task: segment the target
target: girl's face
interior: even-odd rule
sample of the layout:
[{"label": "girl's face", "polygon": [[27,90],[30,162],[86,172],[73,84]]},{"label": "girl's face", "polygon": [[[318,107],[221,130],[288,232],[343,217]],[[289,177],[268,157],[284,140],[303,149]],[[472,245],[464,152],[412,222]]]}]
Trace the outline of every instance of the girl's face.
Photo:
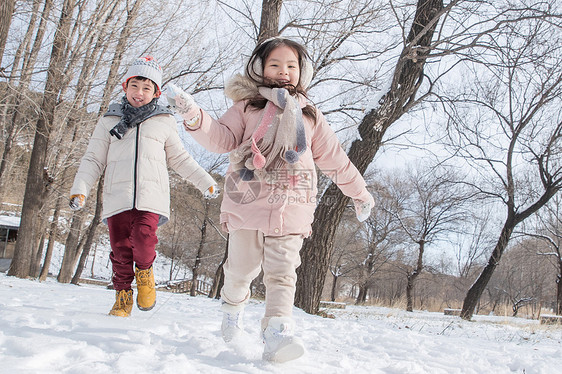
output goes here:
[{"label": "girl's face", "polygon": [[280,45],[280,46],[271,51],[271,52],[265,61],[263,74],[265,78],[276,82],[282,86],[288,84],[295,86],[299,83],[300,73],[299,60],[297,52],[291,48],[285,45]]}]

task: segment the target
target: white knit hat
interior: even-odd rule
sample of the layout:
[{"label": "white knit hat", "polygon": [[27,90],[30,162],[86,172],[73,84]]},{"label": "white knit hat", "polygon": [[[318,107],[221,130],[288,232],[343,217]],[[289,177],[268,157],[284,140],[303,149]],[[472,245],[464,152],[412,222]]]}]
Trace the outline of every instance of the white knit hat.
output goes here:
[{"label": "white knit hat", "polygon": [[160,90],[162,82],[162,69],[157,62],[152,56],[145,56],[137,59],[130,65],[124,78],[124,83],[126,84],[130,78],[141,76],[149,79],[154,82],[157,86],[158,91]]}]

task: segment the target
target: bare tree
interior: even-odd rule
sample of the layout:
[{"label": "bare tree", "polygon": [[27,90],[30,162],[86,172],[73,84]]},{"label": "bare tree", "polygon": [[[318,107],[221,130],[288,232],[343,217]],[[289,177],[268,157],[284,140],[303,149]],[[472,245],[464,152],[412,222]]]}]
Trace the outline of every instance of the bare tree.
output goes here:
[{"label": "bare tree", "polygon": [[535,232],[526,232],[525,235],[536,238],[546,246],[533,246],[534,251],[538,256],[547,257],[556,270],[556,304],[555,313],[562,316],[562,213],[560,210],[562,207],[562,200],[558,194],[552,200],[545,208],[537,218],[538,222]]},{"label": "bare tree", "polygon": [[211,216],[212,211],[216,211],[218,207],[217,201],[204,200],[202,203],[203,209],[192,206],[190,210],[195,211],[194,218],[194,222],[198,222],[196,226],[200,234],[194,260],[191,268],[192,272],[192,276],[190,294],[192,296],[196,296],[199,278],[201,271],[203,257],[206,248],[208,255],[210,251],[208,248],[210,243],[209,236],[210,238],[209,228],[215,231],[222,239],[226,239],[222,234],[219,227],[218,228]]},{"label": "bare tree", "polygon": [[224,248],[224,255],[220,263],[215,272],[215,275],[213,279],[213,283],[210,291],[208,297],[218,299],[220,298],[220,291],[224,283],[224,273],[223,266],[227,259],[228,255],[228,233],[227,235]]},{"label": "bare tree", "polygon": [[519,237],[520,241],[511,246],[506,252],[502,261],[502,265],[494,275],[492,280],[488,288],[493,287],[503,303],[511,309],[512,316],[518,316],[520,311],[524,309],[528,311],[534,317],[538,317],[541,306],[549,299],[548,295],[553,293],[544,292],[550,288],[546,286],[555,278],[552,273],[548,270],[550,266],[548,258],[537,253],[537,247],[541,244],[538,240],[531,238]]},{"label": "bare tree", "polygon": [[283,0],[263,0],[262,5],[261,17],[260,26],[260,31],[257,39],[258,43],[259,43],[268,38],[276,36],[279,34],[279,19]]},{"label": "bare tree", "polygon": [[[34,1],[28,28],[22,41],[19,45],[15,54],[9,78],[9,82],[10,86],[16,87],[19,73],[19,80],[15,94],[8,96],[3,117],[3,122],[5,122],[4,141],[4,146],[0,163],[0,200],[4,199],[6,184],[6,172],[13,159],[12,148],[15,140],[26,124],[21,122],[19,118],[23,116],[23,107],[31,105],[34,106],[38,105],[29,97],[28,91],[33,73],[43,41],[51,11],[53,6],[53,0],[46,0],[42,11],[39,15],[39,10],[40,0]],[[32,39],[36,23],[38,16],[40,21],[36,31],[35,37],[32,44]]]},{"label": "bare tree", "polygon": [[479,210],[477,213],[466,212],[471,216],[467,218],[455,233],[456,237],[453,241],[455,244],[455,262],[456,274],[461,280],[465,279],[470,281],[476,267],[478,267],[486,253],[485,249],[491,242],[489,228],[491,224],[490,211]]},{"label": "bare tree", "polygon": [[[353,142],[348,153],[350,159],[363,175],[381,145],[384,134],[392,124],[417,103],[416,95],[423,79],[425,62],[430,50],[433,35],[443,10],[442,0],[420,0],[417,4],[416,13],[394,72],[390,88],[381,99],[377,108],[370,110],[361,122],[358,129],[361,138]],[[323,194],[315,212],[315,220],[312,228],[313,234],[305,240],[302,252],[302,264],[297,271],[298,276],[296,296],[296,305],[311,313],[317,313],[322,290],[330,260],[334,235],[349,199],[342,194],[335,184],[331,184]]]},{"label": "bare tree", "polygon": [[[101,222],[101,218],[102,208],[100,204],[96,204],[94,216],[90,224],[91,228],[90,229],[89,234],[84,236],[85,240],[84,245],[78,247],[82,247],[82,249],[75,272],[70,282],[73,284],[79,284],[80,278],[91,248],[95,239],[97,238],[96,234],[96,230]],[[102,197],[103,185],[104,178],[102,176],[99,180],[97,191],[96,201],[101,201]]]},{"label": "bare tree", "polygon": [[[69,233],[66,239],[65,249],[61,266],[57,278],[59,282],[66,283],[71,282],[75,275],[81,273],[87,256],[95,238],[97,227],[101,222],[100,218],[102,206],[102,194],[98,191],[96,203],[94,217],[87,229],[83,230],[85,221],[88,217],[85,210],[76,212],[72,217]],[[98,4],[100,11],[89,21],[100,23],[99,33],[86,36],[87,43],[91,46],[85,56],[75,95],[73,113],[87,105],[85,101],[91,87],[88,83],[97,70],[93,63],[102,52],[102,48],[106,48],[102,40],[109,36],[106,32],[114,16],[118,2],[105,2]],[[133,23],[138,15],[143,0],[136,0],[125,8],[126,15],[123,28],[121,29],[109,71],[109,77],[105,83],[100,108],[98,112],[98,117],[102,115],[109,105],[110,95],[117,83],[117,76],[116,72],[120,67],[127,39],[130,34]],[[72,114],[65,131],[72,131],[74,135],[71,143],[76,144],[77,138],[76,134],[82,130],[77,119]],[[68,198],[66,193],[59,195],[60,204]],[[62,167],[62,180],[66,179],[67,167]],[[98,183],[98,190],[103,186],[103,177]],[[84,231],[84,237],[80,237]],[[83,262],[79,261],[82,256]],[[80,265],[76,269],[76,264]]]},{"label": "bare tree", "polygon": [[43,112],[36,125],[35,137],[27,179],[19,233],[13,260],[8,274],[23,278],[31,275],[31,259],[35,256],[34,248],[37,234],[36,229],[39,225],[37,218],[40,210],[44,203],[44,192],[50,183],[45,173],[46,159],[48,150],[49,138],[52,129],[56,106],[59,99],[59,94],[62,88],[64,64],[64,52],[69,42],[69,35],[72,14],[75,6],[75,0],[65,0],[62,9],[54,39],[41,108]]},{"label": "bare tree", "polygon": [[525,9],[515,12],[513,16],[514,21],[497,24],[497,28],[489,34],[481,37],[475,47],[460,64],[464,75],[462,85],[454,88],[448,96],[445,108],[448,115],[447,134],[448,148],[454,155],[456,162],[463,162],[474,171],[468,184],[483,197],[489,198],[497,203],[496,208],[503,207],[506,217],[486,266],[468,291],[463,304],[461,318],[470,319],[509,242],[515,227],[543,207],[562,186],[562,168],[560,153],[562,138],[562,118],[559,110],[562,96],[562,61],[560,57],[560,45],[552,35],[562,30],[559,16],[550,17],[542,10]]},{"label": "bare tree", "polygon": [[426,247],[445,237],[452,229],[464,219],[464,212],[463,203],[466,198],[462,192],[455,183],[457,177],[446,172],[442,173],[433,168],[421,168],[397,177],[401,180],[390,185],[395,189],[390,193],[396,201],[398,208],[389,212],[396,218],[409,242],[417,246],[413,264],[405,268],[407,280],[406,292],[407,304],[406,311],[413,311],[413,294],[416,280],[424,269],[424,256]]},{"label": "bare tree", "polygon": [[399,208],[395,205],[396,200],[391,198],[389,192],[393,187],[388,188],[380,185],[373,189],[373,194],[376,203],[373,212],[364,224],[364,237],[360,242],[365,243],[365,247],[360,256],[354,253],[355,268],[357,275],[358,294],[355,303],[360,304],[365,303],[370,290],[375,284],[375,278],[379,272],[392,257],[393,250],[399,242],[399,223],[394,213]]},{"label": "bare tree", "polygon": [[355,216],[348,214],[343,220],[338,233],[335,238],[334,249],[334,254],[329,269],[332,281],[330,289],[330,300],[335,301],[340,295],[342,285],[340,280],[347,279],[352,283],[356,279],[355,274],[357,262],[361,261],[359,258],[363,255],[364,243],[362,229],[361,225],[358,225]]},{"label": "bare tree", "polygon": [[15,6],[15,0],[4,0],[0,5],[0,61],[1,63],[8,35],[10,25]]}]

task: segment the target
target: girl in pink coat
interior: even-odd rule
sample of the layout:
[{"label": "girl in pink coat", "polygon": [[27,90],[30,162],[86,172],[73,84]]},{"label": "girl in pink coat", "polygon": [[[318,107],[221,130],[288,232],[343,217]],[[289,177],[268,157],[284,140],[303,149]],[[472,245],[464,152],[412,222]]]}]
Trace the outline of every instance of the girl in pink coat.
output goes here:
[{"label": "girl in pink coat", "polygon": [[250,58],[243,75],[237,74],[225,87],[225,93],[235,104],[218,120],[214,120],[194,103],[192,97],[173,85],[168,92],[168,100],[184,120],[184,127],[202,145],[211,152],[230,153],[230,163],[226,176],[220,222],[229,234],[228,258],[224,266],[225,279],[221,294],[223,315],[222,332],[224,340],[229,342],[242,333],[243,308],[250,296],[250,284],[263,268],[266,291],[265,314],[261,324],[265,346],[263,356],[265,360],[281,362],[299,358],[304,352],[303,342],[293,334],[294,324],[292,313],[296,284],[296,269],[300,264],[299,252],[304,238],[310,235],[317,195],[317,181],[316,166],[331,178],[347,196],[353,199],[359,220],[367,219],[374,202],[361,175],[349,159],[320,111],[307,100],[306,90],[313,76],[312,65],[303,46],[291,40],[278,37],[266,40],[256,47]]}]

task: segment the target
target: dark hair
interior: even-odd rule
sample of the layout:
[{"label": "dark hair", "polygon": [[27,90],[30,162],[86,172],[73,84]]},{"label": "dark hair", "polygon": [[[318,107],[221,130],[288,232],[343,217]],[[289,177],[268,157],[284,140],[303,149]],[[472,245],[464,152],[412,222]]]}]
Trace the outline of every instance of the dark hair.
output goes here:
[{"label": "dark hair", "polygon": [[132,79],[136,79],[140,81],[144,82],[147,80],[148,80],[153,84],[155,91],[155,93],[158,93],[159,90],[157,84],[149,78],[142,76],[132,76],[134,77],[130,77],[127,81],[127,86],[128,88],[129,81]]},{"label": "dark hair", "polygon": [[[273,50],[281,46],[286,46],[294,50],[298,56],[299,68],[301,74],[306,61],[310,58],[304,46],[299,43],[289,39],[278,37],[268,39],[257,45],[251,55],[248,63],[246,67],[246,75],[260,86],[272,87],[280,87],[278,83],[264,81],[263,72],[265,62]],[[246,107],[250,106],[255,108],[262,109],[266,106],[267,100],[261,96],[257,96],[248,100]],[[290,85],[284,85],[283,87],[289,90],[291,95],[299,94],[308,97],[304,88],[300,85],[300,78],[296,86]],[[316,111],[314,107],[308,104],[303,110],[303,114],[311,118],[316,122]],[[254,63],[257,59],[260,62],[262,71],[255,71],[256,67]]]}]

